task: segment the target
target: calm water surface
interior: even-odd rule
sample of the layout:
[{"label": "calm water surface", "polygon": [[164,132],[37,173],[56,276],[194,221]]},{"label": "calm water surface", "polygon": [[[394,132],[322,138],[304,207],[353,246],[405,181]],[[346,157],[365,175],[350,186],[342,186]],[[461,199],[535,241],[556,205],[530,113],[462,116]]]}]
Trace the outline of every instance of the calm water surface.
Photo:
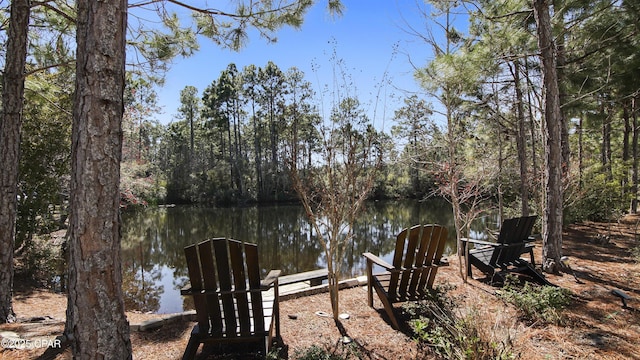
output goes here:
[{"label": "calm water surface", "polygon": [[[135,309],[146,312],[166,313],[181,312],[187,305],[178,292],[188,279],[183,247],[213,237],[227,237],[258,244],[260,266],[265,274],[270,269],[281,269],[284,275],[326,267],[322,246],[312,236],[307,218],[301,206],[297,205],[266,206],[223,208],[177,207],[143,209],[122,214],[123,228],[122,248],[125,301],[128,309]],[[450,206],[445,201],[433,200],[428,202],[408,201],[392,201],[370,202],[355,229],[355,237],[342,263],[343,277],[347,278],[363,274],[365,266],[361,253],[369,251],[390,261],[395,243],[395,237],[403,228],[418,224],[436,223],[449,228],[449,240],[444,254],[452,254],[455,250],[455,236]]]}]

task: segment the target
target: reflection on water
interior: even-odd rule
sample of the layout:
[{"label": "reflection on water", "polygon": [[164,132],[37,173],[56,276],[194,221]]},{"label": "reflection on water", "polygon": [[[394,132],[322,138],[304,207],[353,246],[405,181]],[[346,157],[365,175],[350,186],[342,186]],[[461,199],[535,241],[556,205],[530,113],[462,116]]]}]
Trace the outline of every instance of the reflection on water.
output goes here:
[{"label": "reflection on water", "polygon": [[[168,208],[150,208],[122,214],[123,227],[122,247],[124,290],[127,309],[135,309],[145,312],[169,313],[183,311],[184,305],[179,290],[188,280],[183,247],[213,237],[227,237],[258,244],[260,266],[265,274],[270,269],[281,269],[284,275],[326,267],[322,247],[315,238],[302,207],[297,205],[275,205],[270,206],[223,208],[174,207]],[[354,241],[348,248],[342,266],[344,278],[364,274],[365,263],[361,254],[366,251],[378,254],[389,262],[395,243],[395,237],[403,228],[417,224],[437,223],[449,228],[449,240],[444,254],[452,254],[455,250],[455,235],[450,207],[445,201],[432,200],[428,202],[406,201],[392,201],[370,202],[354,230]]]}]

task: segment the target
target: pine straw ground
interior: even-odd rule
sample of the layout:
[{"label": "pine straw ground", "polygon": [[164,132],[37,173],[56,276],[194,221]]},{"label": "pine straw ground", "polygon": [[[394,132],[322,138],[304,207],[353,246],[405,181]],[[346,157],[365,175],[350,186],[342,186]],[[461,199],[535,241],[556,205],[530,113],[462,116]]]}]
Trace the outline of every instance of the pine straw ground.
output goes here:
[{"label": "pine straw ground", "polygon": [[[570,257],[570,264],[579,280],[567,273],[562,276],[548,275],[550,282],[571,290],[574,295],[572,304],[565,312],[566,320],[562,326],[532,324],[521,321],[515,308],[506,304],[495,295],[496,289],[478,280],[471,280],[466,285],[459,278],[457,258],[450,258],[450,267],[441,268],[436,282],[453,284],[456,288],[450,292],[460,299],[460,311],[472,311],[484,336],[509,346],[516,359],[640,359],[640,265],[635,262],[629,250],[640,244],[638,237],[640,217],[627,217],[618,223],[586,223],[567,227],[564,236],[564,254]],[[342,321],[339,328],[330,318],[315,315],[317,311],[330,312],[329,296],[325,293],[281,302],[282,354],[293,360],[297,351],[316,345],[331,350],[342,351],[341,336],[346,334],[352,338],[362,359],[429,359],[435,357],[407,336],[408,332],[393,331],[381,310],[381,304],[376,297],[373,310],[366,304],[366,286],[342,290],[340,294],[341,311],[350,314],[350,318]],[[63,328],[66,300],[64,296],[39,289],[20,289],[16,292],[14,306],[21,322],[0,326],[0,331],[12,331],[27,339],[59,335]],[[131,337],[134,359],[180,359],[193,324],[184,320],[149,332],[132,332]],[[0,359],[71,359],[69,348],[60,353],[45,352],[45,349],[13,350],[0,348]],[[611,294],[611,289],[621,289],[633,297],[629,304],[632,310],[622,309],[620,300]],[[132,324],[156,315],[127,313]],[[607,245],[597,244],[593,241],[598,234],[611,236]],[[28,323],[28,318],[43,317],[37,323]],[[540,259],[540,243],[535,256]]]}]

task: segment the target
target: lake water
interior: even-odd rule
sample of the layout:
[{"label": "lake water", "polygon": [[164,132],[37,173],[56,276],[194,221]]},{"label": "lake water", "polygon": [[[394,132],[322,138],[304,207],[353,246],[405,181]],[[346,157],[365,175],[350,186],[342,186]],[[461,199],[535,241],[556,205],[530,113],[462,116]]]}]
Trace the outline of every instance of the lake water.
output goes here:
[{"label": "lake water", "polygon": [[[227,237],[258,244],[260,266],[265,274],[270,269],[280,269],[284,275],[326,267],[323,249],[319,242],[311,237],[309,224],[301,205],[275,205],[265,206],[222,208],[181,207],[150,208],[122,213],[122,233],[123,283],[126,307],[146,312],[169,313],[184,311],[185,305],[179,290],[188,280],[183,247],[213,237]],[[354,231],[354,242],[348,247],[346,256],[342,263],[343,277],[347,278],[364,274],[365,263],[361,254],[366,251],[378,254],[390,262],[395,243],[395,237],[403,228],[418,224],[434,223],[446,226],[449,230],[449,240],[444,254],[453,254],[455,250],[455,234],[450,205],[440,200],[422,201],[391,201],[369,202]]]}]

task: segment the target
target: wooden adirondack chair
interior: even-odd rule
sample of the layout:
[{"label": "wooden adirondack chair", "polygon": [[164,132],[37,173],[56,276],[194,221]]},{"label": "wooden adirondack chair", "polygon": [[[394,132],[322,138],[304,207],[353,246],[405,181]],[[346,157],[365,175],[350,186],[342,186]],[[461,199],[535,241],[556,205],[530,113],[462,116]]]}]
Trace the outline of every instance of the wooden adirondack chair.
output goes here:
[{"label": "wooden adirondack chair", "polygon": [[[507,272],[515,272],[525,274],[535,281],[542,284],[550,284],[542,275],[535,270],[534,265],[532,238],[530,236],[537,216],[520,217],[504,220],[497,238],[497,242],[491,242],[474,239],[461,238],[464,252],[468,246],[468,242],[474,244],[475,249],[469,249],[467,268],[468,275],[472,277],[472,265],[479,269],[489,277],[492,282],[502,283]],[[529,253],[531,263],[521,258],[522,253]]]},{"label": "wooden adirondack chair", "polygon": [[[397,237],[395,251],[392,265],[370,253],[363,253],[367,263],[368,301],[369,306],[373,308],[373,289],[375,289],[394,328],[399,330],[399,325],[393,311],[393,304],[399,302],[418,299],[422,298],[432,286],[441,260],[448,233],[445,227],[438,225],[418,225],[402,230]],[[386,271],[374,274],[373,265],[381,266]]]},{"label": "wooden adirondack chair", "polygon": [[[182,359],[193,359],[201,343],[222,345],[242,342],[255,343],[265,356],[269,350],[274,336],[280,337],[278,298],[278,277],[281,270],[271,270],[265,279],[261,282],[258,264],[257,245],[224,238],[214,238],[184,248],[191,283],[181,290],[182,295],[193,296],[198,323],[193,329]],[[273,288],[273,293],[265,294],[269,288]]]}]

